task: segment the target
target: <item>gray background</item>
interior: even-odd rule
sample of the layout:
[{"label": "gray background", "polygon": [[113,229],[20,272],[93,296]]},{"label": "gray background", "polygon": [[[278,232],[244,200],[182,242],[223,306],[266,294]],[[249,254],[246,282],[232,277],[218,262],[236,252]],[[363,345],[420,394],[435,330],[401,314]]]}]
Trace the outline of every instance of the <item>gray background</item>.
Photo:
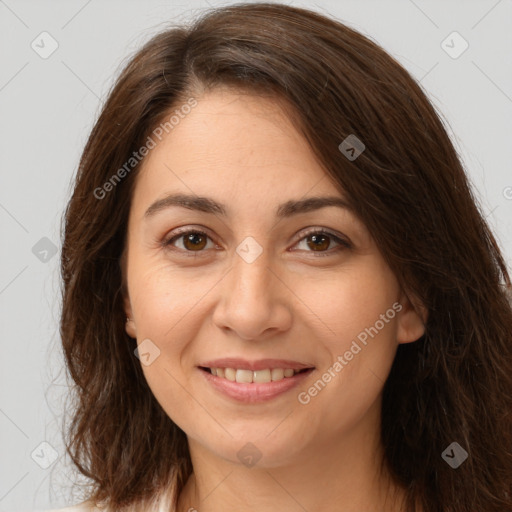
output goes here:
[{"label": "gray background", "polygon": [[[59,507],[81,501],[69,491],[74,474],[62,446],[60,427],[66,388],[58,335],[59,299],[58,265],[60,245],[60,221],[81,151],[109,88],[125,60],[151,36],[164,28],[169,21],[185,21],[210,5],[226,5],[234,2],[192,1],[180,4],[160,1],[40,1],[0,0],[0,174],[0,224],[2,239],[0,271],[0,511],[19,511]],[[287,2],[333,15],[372,38],[398,59],[420,82],[441,114],[467,169],[486,216],[496,234],[509,262],[512,254],[512,141],[512,68],[510,64],[512,0],[447,1],[406,0],[384,1],[324,1],[314,2]],[[57,50],[45,60],[31,46],[33,40],[39,52],[51,50],[50,36],[39,36],[46,30],[58,44]],[[458,57],[464,41],[452,35],[442,43],[455,30],[470,46]]]}]

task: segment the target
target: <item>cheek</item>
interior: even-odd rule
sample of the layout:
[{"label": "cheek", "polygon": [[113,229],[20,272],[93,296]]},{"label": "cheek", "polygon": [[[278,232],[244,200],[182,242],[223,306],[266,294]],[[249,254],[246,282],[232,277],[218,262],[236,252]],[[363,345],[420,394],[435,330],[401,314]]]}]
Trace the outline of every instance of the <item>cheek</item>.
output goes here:
[{"label": "cheek", "polygon": [[184,339],[183,331],[185,326],[197,325],[197,319],[201,310],[202,300],[206,292],[212,288],[218,280],[212,273],[202,272],[196,268],[178,268],[168,263],[161,256],[153,261],[149,258],[134,259],[132,267],[128,274],[129,291],[137,323],[137,333],[139,337],[148,337],[153,339],[164,347],[168,345],[172,348],[180,345],[180,340]]},{"label": "cheek", "polygon": [[[378,397],[390,370],[397,348],[396,335],[398,287],[393,275],[380,261],[366,261],[361,266],[347,267],[336,273],[315,280],[315,286],[302,280],[303,286],[298,292],[308,299],[304,301],[320,320],[310,322],[313,337],[321,342],[331,360],[318,370],[317,379],[301,390],[304,394],[298,399],[300,403],[330,417],[335,425],[345,425],[360,418]],[[309,291],[306,296],[306,286]]]},{"label": "cheek", "polygon": [[201,298],[204,294],[199,287],[195,288],[182,272],[175,272],[166,265],[158,264],[152,266],[146,262],[144,266],[134,267],[130,282],[130,293],[137,329],[137,340],[140,354],[142,345],[148,347],[153,356],[150,364],[145,364],[142,357],[140,363],[146,380],[155,398],[170,418],[181,428],[190,431],[193,421],[189,416],[189,412],[183,404],[190,404],[191,397],[187,380],[188,374],[182,370],[194,364],[190,355],[190,341],[196,337],[201,324],[199,317],[205,314],[201,307]]},{"label": "cheek", "polygon": [[174,400],[175,391],[179,391],[180,385],[186,385],[182,367],[194,364],[187,356],[190,352],[190,341],[196,337],[201,324],[199,317],[203,314],[201,298],[204,294],[203,281],[187,278],[186,272],[173,270],[168,264],[139,259],[142,265],[137,265],[137,261],[134,257],[132,266],[128,273],[129,290],[137,331],[137,342],[141,348],[147,346],[150,353],[155,354],[150,365],[145,365],[141,357],[143,372],[158,401],[163,404],[160,397],[165,396],[165,400]]},{"label": "cheek", "polygon": [[[332,271],[317,271],[299,275],[289,275],[285,281],[290,284],[296,327],[301,329],[315,346],[312,353],[323,354],[320,361],[324,367],[318,368],[317,380],[308,382],[308,386],[296,391],[309,397],[308,405],[296,403],[308,415],[314,410],[319,418],[338,429],[352,424],[360,418],[377,398],[389,372],[396,349],[396,318],[387,318],[388,322],[381,321],[381,316],[391,309],[398,294],[396,284],[389,270],[380,263],[370,259],[361,261]],[[205,327],[205,319],[212,315],[214,306],[204,295],[215,286],[221,276],[214,272],[200,272],[199,267],[176,269],[165,263],[140,259],[133,259],[128,275],[129,289],[137,325],[138,343],[149,338],[159,347],[160,354],[153,364],[142,367],[147,381],[155,397],[167,413],[180,428],[190,430],[189,412],[181,406],[190,402],[186,369],[194,364],[192,357],[193,340],[201,338],[199,330]],[[338,360],[340,370],[329,369]]]},{"label": "cheek", "polygon": [[382,332],[382,338],[390,337],[391,331],[390,326],[395,315],[394,309],[389,314],[384,325],[380,319],[393,305],[399,296],[397,283],[392,273],[379,259],[368,257],[332,271],[308,275],[297,280],[293,290],[300,301],[297,306],[304,316],[301,321],[307,318],[310,328],[315,330],[315,337],[323,342],[332,353],[349,348],[350,342],[362,332],[378,323],[378,330]]},{"label": "cheek", "polygon": [[382,329],[379,322],[375,328],[375,320],[364,327],[365,322],[353,327],[340,335],[337,342],[325,347],[330,356],[330,361],[318,368],[315,378],[309,381],[307,385],[298,390],[297,399],[299,406],[308,417],[319,418],[324,426],[334,433],[339,433],[352,429],[372,410],[375,414],[380,408],[379,403],[381,394],[396,353],[396,319],[388,319],[388,323],[383,322]]}]

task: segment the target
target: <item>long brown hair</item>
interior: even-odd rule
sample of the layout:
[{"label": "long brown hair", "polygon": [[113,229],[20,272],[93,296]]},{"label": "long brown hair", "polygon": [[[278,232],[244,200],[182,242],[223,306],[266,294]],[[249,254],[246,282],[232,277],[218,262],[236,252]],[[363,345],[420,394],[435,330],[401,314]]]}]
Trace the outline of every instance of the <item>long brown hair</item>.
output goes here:
[{"label": "long brown hair", "polygon": [[[66,434],[66,449],[81,473],[91,480],[90,500],[117,508],[141,510],[150,504],[172,510],[192,469],[185,433],[168,417],[151,393],[134,352],[137,343],[124,332],[122,257],[133,183],[140,164],[125,165],[166,116],[190,99],[217,85],[228,85],[285,101],[295,122],[337,187],[339,186],[371,233],[402,287],[420,300],[428,312],[425,335],[418,341],[400,346],[384,390],[381,431],[387,466],[407,492],[407,509],[413,511],[418,503],[425,512],[512,511],[512,310],[507,291],[511,283],[503,257],[477,203],[456,152],[439,117],[416,81],[378,45],[341,23],[308,10],[272,3],[253,3],[212,9],[189,26],[173,27],[152,38],[129,62],[114,86],[91,133],[81,158],[73,193],[65,213],[62,257],[63,299],[61,334],[66,363],[73,385],[72,421]],[[346,159],[338,145],[352,133],[366,145],[356,160]],[[455,441],[469,457],[455,470],[441,454]]]}]

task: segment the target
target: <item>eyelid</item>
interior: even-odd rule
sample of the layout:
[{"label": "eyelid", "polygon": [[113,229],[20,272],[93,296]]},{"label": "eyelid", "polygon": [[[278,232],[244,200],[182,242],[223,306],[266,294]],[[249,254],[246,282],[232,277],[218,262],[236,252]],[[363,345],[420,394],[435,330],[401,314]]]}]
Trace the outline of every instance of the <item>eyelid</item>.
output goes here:
[{"label": "eyelid", "polygon": [[173,242],[190,233],[199,234],[205,236],[209,239],[216,245],[218,245],[215,241],[213,236],[209,235],[209,230],[203,227],[195,227],[191,225],[180,227],[175,229],[170,236],[167,236],[162,240],[161,245],[165,248],[171,248],[171,250],[175,250],[182,253],[188,253],[192,255],[199,255],[206,252],[204,250],[200,251],[185,251],[181,249],[177,248],[173,246]]},{"label": "eyelid", "polygon": [[[346,236],[337,233],[327,228],[316,226],[318,227],[305,228],[308,230],[299,234],[300,237],[294,245],[301,241],[308,236],[314,234],[323,234],[328,236],[334,239],[338,244],[343,246],[346,248],[352,248],[352,244]],[[330,251],[322,251],[325,253],[329,253]],[[309,252],[314,252],[313,250]]]},{"label": "eyelid", "polygon": [[[318,226],[306,228],[306,231],[302,231],[297,235],[297,239],[293,245],[294,246],[310,235],[315,234],[326,235],[333,239],[339,245],[335,248],[317,252],[313,251],[306,251],[318,256],[326,256],[334,253],[341,248],[349,249],[353,247],[352,243],[343,235],[339,234],[327,228]],[[191,255],[196,255],[207,252],[205,250],[197,251],[185,251],[181,249],[174,248],[172,243],[181,237],[190,233],[195,233],[208,237],[215,245],[219,245],[215,241],[214,237],[209,234],[209,230],[203,227],[195,227],[193,225],[177,228],[175,229],[170,237],[165,237],[161,244],[166,248],[172,247],[179,252],[183,253],[187,253]],[[291,251],[294,252],[298,250],[296,249]]]}]

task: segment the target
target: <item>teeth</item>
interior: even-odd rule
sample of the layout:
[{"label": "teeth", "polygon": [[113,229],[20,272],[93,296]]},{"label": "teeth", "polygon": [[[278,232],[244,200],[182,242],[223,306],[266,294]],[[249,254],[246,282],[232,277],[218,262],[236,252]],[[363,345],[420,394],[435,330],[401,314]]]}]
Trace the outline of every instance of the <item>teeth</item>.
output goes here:
[{"label": "teeth", "polygon": [[273,381],[276,380],[280,380],[284,378],[285,372],[283,369],[275,368],[277,369],[272,369],[271,373],[271,377]]},{"label": "teeth", "polygon": [[224,370],[225,374],[225,378],[231,381],[235,381],[236,379],[236,370],[235,370],[231,368],[227,368]]},{"label": "teeth", "polygon": [[267,369],[263,370],[260,370],[252,372],[252,382],[256,382],[261,383],[269,382],[272,380],[271,375],[271,370]]},{"label": "teeth", "polygon": [[247,370],[238,369],[237,371],[236,369],[236,382],[243,383],[251,383],[253,380],[253,371]]},{"label": "teeth", "polygon": [[210,372],[217,377],[224,378],[233,382],[244,383],[266,383],[281,380],[284,378],[290,378],[301,370],[286,369],[276,368],[253,371],[244,369],[222,368],[209,368]]}]

